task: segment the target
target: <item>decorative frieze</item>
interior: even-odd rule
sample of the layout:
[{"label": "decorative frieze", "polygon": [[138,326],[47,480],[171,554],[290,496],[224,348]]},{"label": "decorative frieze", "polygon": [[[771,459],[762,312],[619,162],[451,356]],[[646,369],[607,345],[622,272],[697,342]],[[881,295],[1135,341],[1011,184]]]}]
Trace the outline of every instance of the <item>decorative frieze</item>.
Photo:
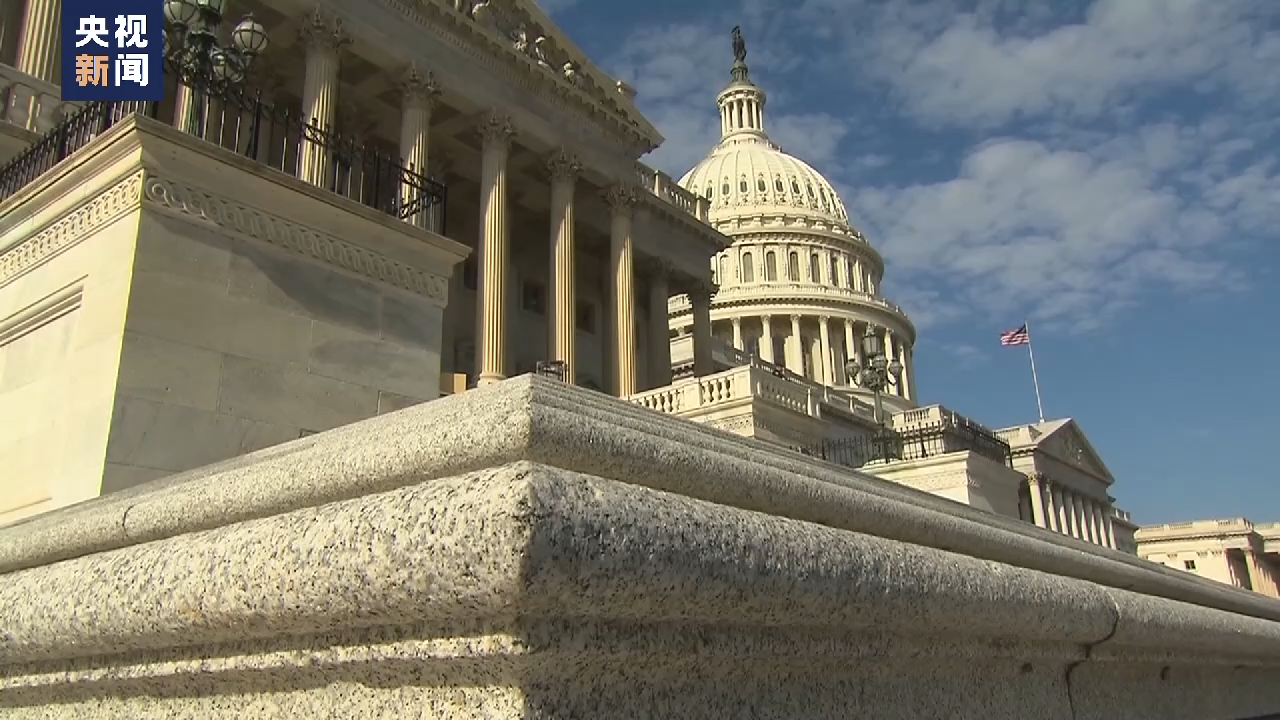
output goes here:
[{"label": "decorative frieze", "polygon": [[51,223],[47,227],[0,254],[0,288],[94,234],[98,230],[138,207],[141,200],[144,172],[139,170]]},{"label": "decorative frieze", "polygon": [[443,307],[447,303],[448,281],[445,277],[402,264],[373,251],[203,190],[158,177],[147,176],[143,196],[144,202],[166,210],[202,219],[230,232],[261,241],[290,252],[427,297]]}]

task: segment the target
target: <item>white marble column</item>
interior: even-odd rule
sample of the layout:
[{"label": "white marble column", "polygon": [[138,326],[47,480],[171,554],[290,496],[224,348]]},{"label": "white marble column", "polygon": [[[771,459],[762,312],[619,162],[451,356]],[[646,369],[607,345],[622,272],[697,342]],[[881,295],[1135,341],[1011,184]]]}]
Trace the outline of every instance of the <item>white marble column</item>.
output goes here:
[{"label": "white marble column", "polygon": [[854,289],[860,292],[865,292],[866,290],[865,276],[861,259],[855,259],[854,264],[854,269],[855,275],[853,285],[854,285]]},{"label": "white marble column", "polygon": [[1058,511],[1058,531],[1065,535],[1071,535],[1071,523],[1070,519],[1071,513],[1068,501],[1068,492],[1063,488],[1056,486],[1052,486],[1055,497],[1055,505]]},{"label": "white marble column", "polygon": [[550,254],[551,260],[549,290],[551,306],[548,318],[546,355],[549,360],[560,361],[565,364],[565,380],[570,384],[576,383],[576,337],[575,194],[577,178],[581,168],[575,157],[562,149],[552,154],[546,162],[550,183]]},{"label": "white marble column", "polygon": [[712,328],[710,312],[711,298],[711,287],[704,285],[696,285],[688,294],[691,304],[694,363],[694,375],[698,377],[712,374],[714,370],[711,348]]},{"label": "white marble column", "polygon": [[476,316],[477,328],[475,337],[478,387],[495,383],[505,378],[507,370],[506,323],[509,303],[508,288],[509,273],[508,171],[507,164],[511,140],[515,133],[510,118],[497,111],[491,111],[484,116],[479,128],[482,140],[482,155],[479,202],[481,231],[478,246],[477,269]]},{"label": "white marble column", "polygon": [[1093,499],[1087,496],[1083,496],[1081,502],[1081,507],[1083,530],[1083,539],[1095,544],[1098,543],[1095,518],[1093,511]]},{"label": "white marble column", "polygon": [[430,214],[426,189],[418,186],[424,184],[429,173],[429,137],[432,112],[440,91],[431,72],[421,72],[415,65],[411,64],[406,70],[400,84],[402,98],[399,152],[402,164],[405,170],[418,176],[402,182],[400,203],[410,211],[403,219],[413,225],[425,228]]},{"label": "white marble column", "polygon": [[904,387],[904,397],[911,402],[916,402],[916,394],[913,351],[911,346],[904,343],[902,352],[903,356],[905,386]]},{"label": "white marble column", "polygon": [[1110,505],[1104,506],[1104,520],[1103,524],[1106,540],[1106,546],[1113,549],[1117,549],[1117,544],[1115,538],[1113,519],[1113,509]]},{"label": "white marble column", "polygon": [[1036,526],[1043,527],[1048,527],[1046,519],[1042,484],[1040,476],[1036,473],[1030,473],[1027,477],[1033,516],[1033,522]]},{"label": "white marble column", "polygon": [[[895,338],[893,333],[890,329],[886,327],[883,332],[883,342],[885,355],[889,362],[898,359],[898,350],[895,344]],[[901,374],[896,378],[897,382],[889,387],[886,391],[889,395],[902,396],[903,380],[904,376]]]},{"label": "white marble column", "polygon": [[352,41],[343,30],[339,19],[329,17],[318,8],[303,21],[300,36],[306,48],[305,73],[302,100],[302,118],[313,137],[301,143],[298,173],[301,179],[314,185],[327,188],[331,180],[330,159],[324,143],[328,142],[328,135],[336,130],[335,126],[339,83],[339,52]]},{"label": "white marble column", "polygon": [[27,0],[17,56],[18,70],[54,85],[61,85],[61,80],[56,73],[61,46],[60,39],[61,13],[62,0]]},{"label": "white marble column", "polygon": [[1061,532],[1059,521],[1059,513],[1058,504],[1056,496],[1056,490],[1052,483],[1042,477],[1042,483],[1046,504],[1046,528],[1054,531]]},{"label": "white marble column", "polygon": [[[846,318],[843,322],[844,328],[846,360],[855,362],[860,369],[861,366],[859,338],[857,336],[855,330],[855,321]],[[845,380],[847,385],[851,386],[855,386],[855,378],[846,372],[846,376]]]},{"label": "white marble column", "polygon": [[802,342],[800,325],[801,315],[790,315],[791,329],[791,334],[787,344],[791,349],[792,357],[788,359],[787,364],[790,370],[797,375],[804,376],[804,357],[805,349]]},{"label": "white marble column", "polygon": [[1103,545],[1103,537],[1100,525],[1100,517],[1098,505],[1091,497],[1086,499],[1085,509],[1090,541],[1099,545]]},{"label": "white marble column", "polygon": [[760,319],[762,327],[762,333],[760,343],[760,355],[762,360],[772,363],[776,363],[774,348],[774,342],[772,328],[772,317],[769,315],[762,315]]},{"label": "white marble column", "polygon": [[605,192],[605,199],[610,209],[611,216],[609,280],[609,296],[612,315],[610,328],[612,371],[612,388],[617,397],[627,397],[637,392],[634,291],[633,220],[635,193],[629,188],[614,185]]},{"label": "white marble column", "polygon": [[731,318],[731,323],[733,335],[733,347],[739,350],[745,350],[744,340],[743,342],[742,324],[740,316]]},{"label": "white marble column", "polygon": [[829,386],[835,385],[836,381],[829,325],[831,319],[827,316],[819,316],[820,350],[822,355],[821,380],[822,384]]},{"label": "white marble column", "polygon": [[1071,494],[1071,503],[1073,510],[1073,526],[1074,536],[1078,539],[1087,540],[1088,535],[1085,523],[1084,505],[1081,496],[1073,491]]},{"label": "white marble column", "polygon": [[672,384],[672,369],[668,301],[670,297],[669,279],[670,269],[665,263],[654,262],[649,282],[649,328],[650,364],[649,377],[654,388],[666,387]]}]

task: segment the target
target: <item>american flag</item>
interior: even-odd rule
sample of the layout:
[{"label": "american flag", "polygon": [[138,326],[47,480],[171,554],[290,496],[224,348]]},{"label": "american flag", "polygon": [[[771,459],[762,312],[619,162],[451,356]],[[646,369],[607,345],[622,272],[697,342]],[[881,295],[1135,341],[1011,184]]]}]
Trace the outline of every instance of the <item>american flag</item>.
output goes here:
[{"label": "american flag", "polygon": [[1000,342],[1002,346],[1013,346],[1030,344],[1029,332],[1025,323],[1024,325],[1016,329],[1004,331],[1000,335]]}]

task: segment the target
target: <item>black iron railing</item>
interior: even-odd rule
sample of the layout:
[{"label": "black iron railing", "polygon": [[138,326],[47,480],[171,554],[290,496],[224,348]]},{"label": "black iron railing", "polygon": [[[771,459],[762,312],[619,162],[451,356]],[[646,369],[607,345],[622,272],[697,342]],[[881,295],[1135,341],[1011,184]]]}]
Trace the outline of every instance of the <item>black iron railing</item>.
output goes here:
[{"label": "black iron railing", "polygon": [[[405,166],[394,148],[308,123],[300,112],[268,103],[259,92],[233,87],[209,77],[202,77],[170,64],[166,69],[180,79],[195,99],[187,103],[179,96],[175,122],[179,129],[282,172],[301,177],[338,194],[388,214],[442,234],[445,229],[446,188],[417,168]],[[41,139],[0,168],[0,202],[13,195],[133,112],[156,117],[157,104],[133,102],[94,102],[65,119]]]},{"label": "black iron railing", "polygon": [[901,439],[891,430],[885,430],[866,436],[821,440],[811,444],[794,448],[803,454],[848,467],[859,468],[874,462],[902,459]]},{"label": "black iron railing", "polygon": [[913,460],[934,457],[958,451],[969,451],[1007,466],[1013,465],[1010,446],[989,430],[969,423],[944,421],[897,430],[884,429],[866,436],[823,440],[793,448],[802,453],[823,459],[833,463],[856,468],[878,461]]}]

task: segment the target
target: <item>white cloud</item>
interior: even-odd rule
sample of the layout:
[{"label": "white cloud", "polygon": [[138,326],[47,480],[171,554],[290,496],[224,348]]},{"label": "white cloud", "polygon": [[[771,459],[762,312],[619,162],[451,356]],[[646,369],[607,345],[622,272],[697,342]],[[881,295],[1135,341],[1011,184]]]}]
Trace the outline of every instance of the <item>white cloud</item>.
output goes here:
[{"label": "white cloud", "polygon": [[[1233,255],[1240,246],[1270,238],[1280,223],[1280,161],[1274,149],[1280,114],[1280,36],[1268,29],[1280,21],[1280,3],[1268,0],[1105,0],[1068,4],[1037,0],[922,0],[887,3],[868,0],[806,0],[798,6],[769,0],[742,0],[753,76],[771,95],[766,123],[779,144],[827,174],[889,263],[885,292],[922,326],[1024,314],[1080,328],[1096,326],[1159,289],[1185,292],[1238,286],[1248,274]],[[719,133],[713,98],[727,81],[728,45],[724,32],[737,18],[711,13],[685,24],[636,30],[608,65],[639,88],[641,106],[669,140],[650,160],[675,174],[709,151]],[[927,176],[910,176],[928,160]]]}]

